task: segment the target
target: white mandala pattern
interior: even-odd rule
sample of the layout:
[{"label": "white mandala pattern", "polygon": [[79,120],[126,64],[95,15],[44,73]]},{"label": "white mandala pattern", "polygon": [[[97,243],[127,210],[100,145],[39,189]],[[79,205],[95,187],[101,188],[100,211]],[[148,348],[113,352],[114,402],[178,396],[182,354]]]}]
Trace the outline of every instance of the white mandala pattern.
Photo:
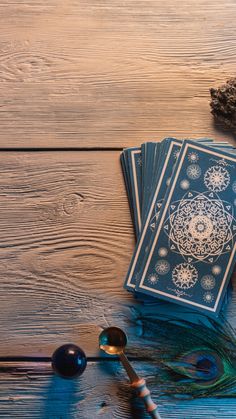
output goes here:
[{"label": "white mandala pattern", "polygon": [[160,257],[164,257],[167,256],[168,252],[168,251],[165,247],[161,247],[158,251],[158,253]]},{"label": "white mandala pattern", "polygon": [[233,216],[232,207],[228,202],[220,200],[218,195],[209,192],[203,193],[191,192],[187,192],[181,200],[174,202],[170,205],[168,217],[165,221],[164,226],[164,230],[169,239],[169,246],[172,251],[181,254],[187,262],[192,262],[193,257],[197,261],[204,261],[208,263],[214,263],[221,254],[231,251],[234,236],[236,233],[236,221]]},{"label": "white mandala pattern", "polygon": [[204,183],[207,188],[211,191],[216,192],[221,192],[227,188],[230,182],[230,176],[228,171],[223,167],[216,165],[211,167],[206,171],[206,172],[204,176]]},{"label": "white mandala pattern", "polygon": [[206,275],[201,278],[201,285],[203,289],[208,290],[212,290],[215,286],[215,280],[214,276],[210,275]]},{"label": "white mandala pattern", "polygon": [[214,300],[214,295],[210,292],[206,292],[205,294],[204,292],[203,298],[206,303],[212,303]]},{"label": "white mandala pattern", "polygon": [[188,155],[188,159],[190,163],[196,163],[199,159],[198,153],[193,151],[191,152],[189,152]]},{"label": "white mandala pattern", "polygon": [[193,265],[186,263],[181,263],[174,268],[172,272],[172,280],[174,284],[178,287],[182,289],[188,289],[194,286],[196,283],[198,279],[198,273],[196,269]]},{"label": "white mandala pattern", "polygon": [[161,275],[165,275],[169,272],[170,268],[170,266],[169,262],[163,259],[161,260],[160,260],[156,263],[155,268],[156,272]]},{"label": "white mandala pattern", "polygon": [[189,232],[193,238],[194,238],[200,241],[206,239],[212,234],[213,228],[213,223],[211,219],[206,215],[201,215],[197,214],[190,220],[189,227]]},{"label": "white mandala pattern", "polygon": [[180,183],[180,187],[184,190],[185,190],[189,189],[190,185],[190,183],[187,179],[183,179]]},{"label": "white mandala pattern", "polygon": [[147,281],[152,285],[157,283],[158,281],[158,275],[154,273],[153,273],[149,275]]},{"label": "white mandala pattern", "polygon": [[214,265],[212,268],[212,273],[215,275],[219,275],[220,274],[222,270],[220,266],[218,265]]},{"label": "white mandala pattern", "polygon": [[201,170],[200,166],[197,164],[192,164],[187,167],[187,175],[190,179],[195,180],[199,178],[200,178],[202,170],[201,172]]}]

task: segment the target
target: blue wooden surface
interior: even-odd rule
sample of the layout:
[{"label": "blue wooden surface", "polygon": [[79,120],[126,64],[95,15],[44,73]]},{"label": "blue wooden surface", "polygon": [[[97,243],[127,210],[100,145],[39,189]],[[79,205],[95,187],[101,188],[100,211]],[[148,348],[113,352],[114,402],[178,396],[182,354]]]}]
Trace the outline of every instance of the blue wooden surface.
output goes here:
[{"label": "blue wooden surface", "polygon": [[[126,374],[118,363],[90,362],[84,376],[75,381],[66,381],[54,376],[48,363],[24,362],[21,357],[49,357],[58,345],[71,341],[80,344],[90,356],[98,356],[97,339],[102,327],[117,325],[125,329],[130,338],[128,352],[137,347],[140,358],[145,344],[142,335],[142,323],[136,321],[138,313],[155,313],[156,307],[143,307],[121,288],[134,246],[133,232],[118,155],[123,147],[138,145],[145,140],[157,140],[167,136],[192,137],[206,136],[235,143],[235,136],[213,122],[209,109],[209,88],[220,84],[235,73],[236,57],[235,19],[236,5],[235,0],[200,0],[196,2],[189,0],[100,0],[36,0],[6,0],[0,4],[0,84],[1,88],[0,111],[0,147],[13,149],[1,153],[0,200],[0,295],[1,303],[0,326],[0,356],[18,360],[0,362],[0,417],[40,419],[147,418],[143,407],[129,390]],[[236,399],[204,399],[193,401],[160,398],[160,387],[152,384],[153,368],[149,362],[134,361],[134,366],[147,380],[164,419],[236,418]],[[235,290],[227,309],[227,318],[235,328]],[[22,152],[24,148],[36,150]]]}]

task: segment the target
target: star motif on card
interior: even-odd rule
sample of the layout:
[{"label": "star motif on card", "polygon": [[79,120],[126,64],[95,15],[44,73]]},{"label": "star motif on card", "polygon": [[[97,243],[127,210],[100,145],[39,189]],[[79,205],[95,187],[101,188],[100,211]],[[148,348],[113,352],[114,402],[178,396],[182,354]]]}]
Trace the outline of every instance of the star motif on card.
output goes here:
[{"label": "star motif on card", "polygon": [[230,181],[230,176],[228,171],[223,167],[217,165],[209,168],[206,172],[204,176],[204,183],[209,190],[215,192],[221,192],[226,189],[229,185]]},{"label": "star motif on card", "polygon": [[213,275],[219,275],[221,273],[222,269],[219,265],[215,265],[212,267],[212,271]]},{"label": "star motif on card", "polygon": [[174,268],[172,272],[172,280],[174,284],[178,287],[182,289],[188,289],[194,286],[196,283],[198,279],[198,273],[196,269],[193,265],[186,263],[181,263]]},{"label": "star motif on card", "polygon": [[196,163],[199,159],[198,153],[194,151],[192,151],[188,153],[188,159],[190,163]]},{"label": "star motif on card", "polygon": [[158,275],[154,273],[153,273],[149,275],[147,279],[148,282],[152,285],[156,284],[158,281]]},{"label": "star motif on card", "polygon": [[202,288],[206,290],[210,290],[214,288],[215,286],[215,280],[214,276],[210,275],[204,275],[201,279],[201,284]]},{"label": "star motif on card", "polygon": [[195,180],[200,178],[202,172],[200,166],[197,164],[192,164],[187,167],[187,175],[191,180]]},{"label": "star motif on card", "polygon": [[161,275],[164,275],[168,273],[170,269],[170,265],[169,262],[163,259],[162,261],[162,259],[160,260],[156,263],[155,268],[156,272]]},{"label": "star motif on card", "polygon": [[167,248],[163,247],[161,247],[158,251],[158,253],[160,257],[164,257],[167,256],[168,252]]},{"label": "star motif on card", "polygon": [[187,179],[183,179],[180,183],[180,187],[184,190],[185,190],[189,189],[190,185],[190,183]]},{"label": "star motif on card", "polygon": [[205,294],[204,292],[203,298],[206,303],[212,303],[214,300],[214,295],[210,292],[206,292]]}]

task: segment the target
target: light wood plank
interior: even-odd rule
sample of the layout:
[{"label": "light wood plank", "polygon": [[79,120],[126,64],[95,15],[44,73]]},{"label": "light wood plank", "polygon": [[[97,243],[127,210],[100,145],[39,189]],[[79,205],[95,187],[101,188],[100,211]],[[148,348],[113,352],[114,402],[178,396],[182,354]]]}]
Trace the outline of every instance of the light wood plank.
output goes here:
[{"label": "light wood plank", "polygon": [[0,4],[1,41],[0,46],[0,83],[1,89],[0,112],[0,147],[121,147],[140,144],[144,139],[158,139],[168,136],[187,137],[208,136],[219,139],[223,137],[233,140],[233,136],[219,130],[214,126],[209,107],[209,87],[218,85],[234,74],[236,61],[235,50],[236,46],[234,18],[236,11],[235,0],[216,1],[212,0],[189,1],[161,0],[96,1],[70,0],[65,1],[51,0],[46,2],[33,0],[12,2],[7,0]]},{"label": "light wood plank", "polygon": [[21,152],[17,153],[5,152],[1,154],[0,199],[0,229],[1,233],[0,260],[0,288],[1,312],[0,333],[2,337],[0,344],[0,356],[11,355],[27,355],[31,356],[50,355],[55,348],[63,343],[73,341],[82,345],[90,355],[96,353],[98,342],[97,337],[102,327],[115,322],[123,324],[129,310],[126,306],[131,299],[130,295],[121,288],[134,245],[133,232],[119,160],[119,152],[68,152]]}]

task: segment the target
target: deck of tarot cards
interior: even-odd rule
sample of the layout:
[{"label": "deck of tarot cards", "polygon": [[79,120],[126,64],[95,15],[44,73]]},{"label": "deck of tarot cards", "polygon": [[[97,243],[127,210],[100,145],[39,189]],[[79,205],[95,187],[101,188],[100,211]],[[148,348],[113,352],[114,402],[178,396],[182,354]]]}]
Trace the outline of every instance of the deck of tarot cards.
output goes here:
[{"label": "deck of tarot cards", "polygon": [[138,147],[124,149],[121,155],[121,161],[137,242],[124,285],[127,290],[145,294],[189,307],[209,315],[218,315],[222,305],[229,280],[232,274],[236,260],[236,149],[227,142],[216,142],[210,139],[182,140],[167,138],[159,142],[147,142]]}]

